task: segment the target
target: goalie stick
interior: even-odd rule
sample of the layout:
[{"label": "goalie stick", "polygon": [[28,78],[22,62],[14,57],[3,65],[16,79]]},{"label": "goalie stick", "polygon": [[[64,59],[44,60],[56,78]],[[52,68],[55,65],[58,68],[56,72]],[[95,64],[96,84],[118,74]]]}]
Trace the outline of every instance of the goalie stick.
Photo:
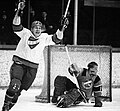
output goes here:
[{"label": "goalie stick", "polygon": [[[72,65],[72,62],[69,54],[67,44],[65,47],[66,52],[70,65]],[[76,86],[80,89],[76,76],[73,74],[74,79]],[[80,93],[83,98],[85,103],[87,103],[88,102],[86,98],[83,93],[84,92],[82,92],[79,90]]]}]

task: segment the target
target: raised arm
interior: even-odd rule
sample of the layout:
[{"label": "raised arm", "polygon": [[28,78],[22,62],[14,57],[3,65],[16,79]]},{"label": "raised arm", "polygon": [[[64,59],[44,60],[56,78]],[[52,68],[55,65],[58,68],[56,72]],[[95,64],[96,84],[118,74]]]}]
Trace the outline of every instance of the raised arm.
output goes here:
[{"label": "raised arm", "polygon": [[64,17],[62,17],[61,21],[60,19],[60,24],[59,24],[57,32],[53,35],[52,40],[53,38],[53,42],[56,42],[54,43],[59,44],[63,38],[63,33],[67,27],[69,23],[68,18]]},{"label": "raised arm", "polygon": [[21,0],[18,5],[18,8],[15,14],[15,16],[13,20],[13,25],[20,25],[21,23],[21,19],[20,15],[21,15],[25,6],[25,0]]}]

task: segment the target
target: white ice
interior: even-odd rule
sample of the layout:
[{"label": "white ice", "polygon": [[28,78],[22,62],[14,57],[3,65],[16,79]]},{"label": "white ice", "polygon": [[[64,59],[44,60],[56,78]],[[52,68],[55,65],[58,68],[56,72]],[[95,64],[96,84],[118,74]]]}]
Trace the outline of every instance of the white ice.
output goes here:
[{"label": "white ice", "polygon": [[[62,111],[60,110],[65,111],[120,111],[120,88],[113,88],[112,91],[112,102],[103,102],[103,107],[93,107],[94,103],[90,103],[84,104],[86,103],[80,103],[79,105],[67,108],[59,108],[54,105],[51,103],[43,103],[35,102],[35,96],[39,94],[40,94],[41,89],[34,89],[32,88],[27,91],[23,91],[22,94],[19,99],[17,103],[10,111]],[[1,110],[3,103],[6,90],[7,89],[0,89],[0,110]]]}]

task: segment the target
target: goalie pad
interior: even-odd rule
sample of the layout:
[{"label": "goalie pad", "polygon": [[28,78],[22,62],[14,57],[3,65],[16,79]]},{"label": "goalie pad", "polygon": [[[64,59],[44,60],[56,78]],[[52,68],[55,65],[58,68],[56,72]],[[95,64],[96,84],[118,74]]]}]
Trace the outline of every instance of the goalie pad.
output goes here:
[{"label": "goalie pad", "polygon": [[56,103],[57,101],[58,96],[65,94],[64,93],[65,90],[66,92],[66,82],[67,78],[66,77],[58,76],[55,78],[54,84],[54,88],[55,86],[52,99],[52,103]]},{"label": "goalie pad", "polygon": [[57,103],[57,107],[59,107],[63,108],[68,107],[72,105],[73,105],[73,103],[77,100],[80,95],[79,89],[73,88],[75,89],[72,89],[65,94],[60,96],[59,99]]}]

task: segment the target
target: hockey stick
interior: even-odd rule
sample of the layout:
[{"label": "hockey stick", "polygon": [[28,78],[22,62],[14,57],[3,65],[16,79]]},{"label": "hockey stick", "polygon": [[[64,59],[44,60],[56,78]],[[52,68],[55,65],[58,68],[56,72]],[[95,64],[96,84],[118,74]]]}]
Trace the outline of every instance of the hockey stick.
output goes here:
[{"label": "hockey stick", "polygon": [[[72,65],[72,62],[68,51],[68,47],[66,46],[65,45],[66,52],[70,65]],[[76,76],[73,74],[74,79],[76,86],[80,89]],[[85,102],[86,104],[88,102],[84,95],[81,91],[79,91]]]},{"label": "hockey stick", "polygon": [[71,0],[69,0],[67,4],[67,5],[64,16],[65,18],[67,16],[68,10]]},{"label": "hockey stick", "polygon": [[[65,23],[65,21],[69,23],[66,17],[68,12],[68,8],[69,8],[71,0],[68,0],[67,6],[65,12],[65,13],[62,17],[62,18],[64,21]],[[63,30],[64,31],[66,27],[67,29],[67,26],[63,23],[62,31]],[[62,20],[61,23],[62,25]]]}]

